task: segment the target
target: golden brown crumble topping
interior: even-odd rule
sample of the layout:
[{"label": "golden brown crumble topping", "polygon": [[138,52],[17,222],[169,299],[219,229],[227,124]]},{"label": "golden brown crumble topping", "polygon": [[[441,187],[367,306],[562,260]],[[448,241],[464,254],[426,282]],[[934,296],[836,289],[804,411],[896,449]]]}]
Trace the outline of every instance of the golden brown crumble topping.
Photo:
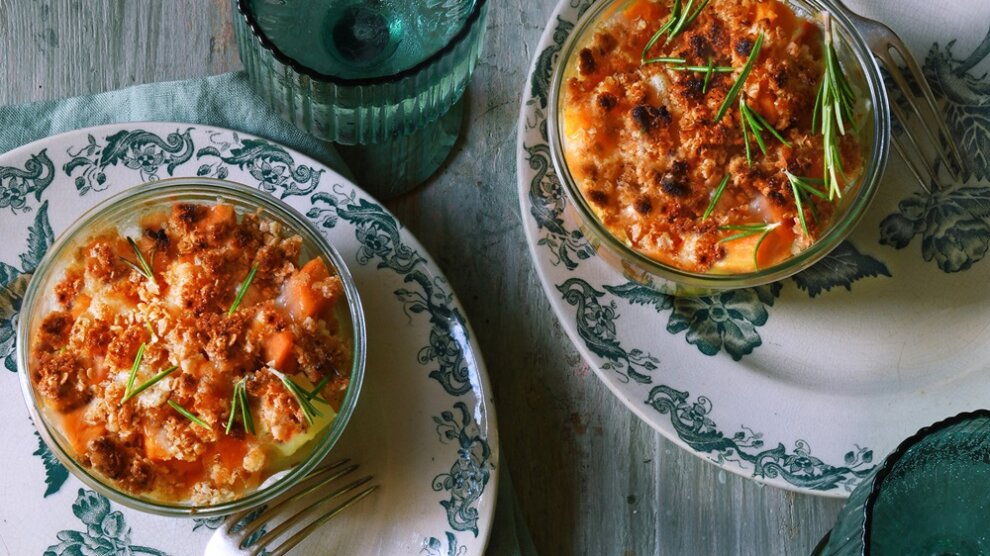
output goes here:
[{"label": "golden brown crumble topping", "polygon": [[[135,251],[116,229],[98,233],[77,248],[52,294],[59,308],[44,316],[32,336],[31,378],[40,395],[55,413],[80,462],[129,491],[164,500],[212,503],[232,498],[300,458],[292,454],[329,423],[349,383],[352,344],[337,320],[344,298],[343,284],[318,257],[299,267],[302,239],[254,213],[238,217],[231,206],[179,203],[168,212],[143,216],[134,240],[152,270],[152,279],[126,262],[138,263]],[[325,407],[323,420],[310,425],[298,401],[270,369],[280,370],[307,391],[326,377],[320,396],[332,405]],[[228,433],[235,384],[244,381],[253,428],[245,427],[239,408]],[[165,370],[175,367],[166,377],[123,402],[135,361],[134,390]],[[170,402],[192,413],[205,427],[180,414]],[[244,295],[234,312],[227,314],[245,283]],[[248,283],[247,276],[255,266],[256,274]]]},{"label": "golden brown crumble topping", "polygon": [[[712,73],[706,87],[705,72],[676,70],[673,63],[640,63],[645,44],[670,15],[670,1],[637,0],[616,10],[578,48],[565,73],[562,95],[563,146],[570,173],[604,227],[621,241],[652,258],[686,270],[732,272],[753,270],[756,239],[720,242],[733,233],[724,226],[758,223],[780,223],[758,251],[759,267],[776,263],[807,247],[830,223],[836,204],[814,197],[804,201],[809,237],[799,223],[794,194],[784,171],[813,178],[822,176],[822,137],[811,130],[811,117],[822,70],[822,33],[813,22],[799,18],[780,0],[712,0],[695,20],[667,44],[661,39],[650,56],[678,57],[695,66],[713,65],[736,68],[733,72]],[[754,164],[747,164],[738,108],[734,103],[719,122],[713,120],[762,32],[762,49],[741,91],[748,104],[790,143],[788,147],[765,132],[766,156],[750,136]],[[842,163],[850,184],[861,171],[861,153],[851,133],[841,139]],[[702,218],[725,174],[731,179],[708,219]]]}]

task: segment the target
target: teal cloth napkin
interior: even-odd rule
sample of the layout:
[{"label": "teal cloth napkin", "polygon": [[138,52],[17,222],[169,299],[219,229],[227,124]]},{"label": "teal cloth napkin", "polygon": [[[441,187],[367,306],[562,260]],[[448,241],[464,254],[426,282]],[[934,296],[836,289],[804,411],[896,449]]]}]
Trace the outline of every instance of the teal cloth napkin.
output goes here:
[{"label": "teal cloth napkin", "polygon": [[[0,152],[5,152],[22,145],[56,134],[90,126],[135,121],[176,121],[231,128],[266,138],[289,147],[320,161],[349,178],[354,177],[333,147],[302,132],[274,112],[251,88],[243,71],[215,76],[181,81],[147,84],[99,94],[42,102],[0,107]],[[488,556],[528,556],[536,554],[518,507],[509,475],[503,458],[501,463],[499,488],[495,523],[487,552]]]}]

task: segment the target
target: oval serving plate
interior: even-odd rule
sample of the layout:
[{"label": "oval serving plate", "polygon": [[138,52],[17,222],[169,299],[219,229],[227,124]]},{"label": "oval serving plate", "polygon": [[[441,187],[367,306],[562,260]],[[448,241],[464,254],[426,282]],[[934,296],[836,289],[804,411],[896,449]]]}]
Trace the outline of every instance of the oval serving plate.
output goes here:
[{"label": "oval serving plate", "polygon": [[[850,238],[814,267],[790,279],[770,285],[695,299],[669,297],[634,283],[599,259],[579,230],[550,160],[547,133],[549,80],[562,45],[590,0],[561,0],[546,27],[524,91],[517,140],[518,189],[525,232],[543,287],[568,335],[600,378],[632,411],[678,445],[733,472],[785,489],[836,497],[846,496],[898,442],[921,426],[990,402],[990,261],[983,260],[990,245],[990,103],[990,36],[986,29],[990,5],[953,8],[960,25],[942,27],[957,35],[931,38],[914,21],[927,21],[917,13],[931,13],[935,21],[947,20],[935,8],[916,0],[912,9],[852,5],[864,15],[888,22],[908,40],[925,70],[974,173],[970,181],[929,195],[913,180],[900,159],[892,158],[874,203]],[[966,10],[987,13],[978,22]]]},{"label": "oval serving plate", "polygon": [[201,553],[220,519],[174,519],[157,517],[121,508],[72,479],[36,435],[19,392],[13,342],[21,299],[32,272],[55,236],[89,207],[129,186],[166,177],[209,176],[256,186],[283,199],[313,221],[343,256],[360,290],[368,327],[368,364],[360,400],[344,434],[328,459],[349,457],[382,486],[377,493],[349,509],[298,547],[300,553],[482,555],[491,529],[497,489],[498,439],[488,377],[468,324],[447,281],[422,247],[383,206],[334,171],[303,155],[266,140],[230,130],[189,124],[143,122],[87,128],[47,138],[0,155],[0,378],[0,419],[4,424],[5,463],[0,485],[0,536],[10,554],[77,554],[82,548],[153,555]]}]

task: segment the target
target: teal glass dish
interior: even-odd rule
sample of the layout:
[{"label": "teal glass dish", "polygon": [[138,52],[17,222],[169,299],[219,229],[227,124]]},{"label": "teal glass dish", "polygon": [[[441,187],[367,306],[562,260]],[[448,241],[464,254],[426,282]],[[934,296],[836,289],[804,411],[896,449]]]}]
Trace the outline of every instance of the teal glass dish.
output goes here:
[{"label": "teal glass dish", "polygon": [[236,10],[234,25],[240,55],[254,89],[283,117],[317,138],[336,143],[361,185],[382,199],[404,193],[433,174],[448,155],[458,136],[463,113],[463,94],[482,50],[488,7],[488,0],[233,0]]},{"label": "teal glass dish", "polygon": [[855,489],[840,513],[827,545],[817,554],[886,556],[891,555],[967,555],[990,554],[990,411],[980,410],[958,415],[924,428],[900,444],[875,472]]}]

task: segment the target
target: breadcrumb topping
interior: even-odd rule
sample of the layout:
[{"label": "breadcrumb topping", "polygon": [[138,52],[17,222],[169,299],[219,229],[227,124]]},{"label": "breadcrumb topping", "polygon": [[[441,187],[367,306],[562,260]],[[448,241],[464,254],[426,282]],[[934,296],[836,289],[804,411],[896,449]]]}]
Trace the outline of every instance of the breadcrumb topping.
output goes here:
[{"label": "breadcrumb topping", "polygon": [[[641,253],[666,264],[694,272],[740,272],[777,263],[808,247],[830,225],[836,204],[808,195],[803,202],[809,235],[804,233],[786,170],[797,176],[822,177],[822,137],[811,130],[812,113],[823,69],[821,30],[812,22],[799,17],[779,0],[711,0],[699,13],[698,17],[667,43],[662,37],[649,55],[682,58],[690,65],[732,67],[732,72],[712,72],[706,85],[704,71],[675,69],[676,63],[641,63],[644,46],[670,15],[670,1],[636,0],[605,18],[577,49],[577,55],[568,61],[562,90],[563,142],[568,168],[596,216],[611,234]],[[763,45],[740,94],[791,146],[785,145],[764,131],[765,155],[750,134],[753,165],[747,163],[739,110],[735,101],[721,120],[713,121],[761,33]],[[724,242],[733,232],[727,226],[779,223],[754,257],[757,237]],[[854,134],[847,134],[840,145],[847,183],[853,183],[861,170],[861,156]],[[725,174],[730,181],[708,218],[702,218]]]},{"label": "breadcrumb topping", "polygon": [[[237,215],[229,205],[178,203],[168,212],[142,217],[138,236],[132,236],[152,271],[151,279],[142,271],[135,251],[118,230],[99,231],[77,248],[53,292],[53,310],[42,318],[32,337],[31,378],[38,392],[56,416],[79,461],[125,490],[161,500],[210,504],[233,499],[304,456],[298,449],[329,423],[329,418],[310,426],[295,396],[266,369],[277,368],[308,391],[326,378],[319,397],[327,401],[326,412],[338,409],[350,380],[352,345],[337,317],[345,308],[343,284],[318,257],[300,266],[302,238],[255,214]],[[238,407],[228,433],[235,384],[244,380],[253,432],[248,431]],[[167,369],[176,368],[124,402],[135,363],[132,391]],[[169,401],[185,409],[207,426],[201,426],[169,405]],[[242,288],[245,293],[233,313],[227,313]],[[258,269],[245,288],[246,278],[253,267]]]}]

